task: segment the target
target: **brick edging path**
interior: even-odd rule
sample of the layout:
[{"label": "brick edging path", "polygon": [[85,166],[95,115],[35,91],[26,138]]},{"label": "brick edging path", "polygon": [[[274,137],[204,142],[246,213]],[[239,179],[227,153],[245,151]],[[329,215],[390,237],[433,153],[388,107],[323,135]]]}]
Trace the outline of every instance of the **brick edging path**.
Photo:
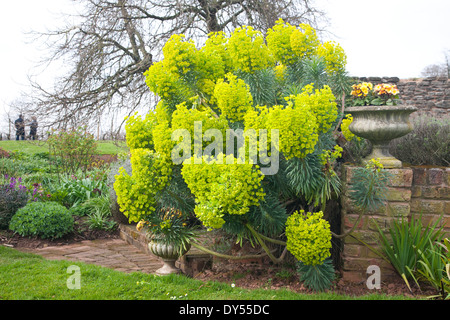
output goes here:
[{"label": "brick edging path", "polygon": [[153,273],[162,266],[162,262],[156,256],[149,254],[143,252],[134,246],[121,239],[100,239],[96,240],[86,240],[78,243],[59,246],[49,246],[41,248],[32,249],[26,248],[17,248],[18,250],[39,255],[50,260],[57,260],[80,261],[86,263],[98,265],[126,273],[135,272]]}]

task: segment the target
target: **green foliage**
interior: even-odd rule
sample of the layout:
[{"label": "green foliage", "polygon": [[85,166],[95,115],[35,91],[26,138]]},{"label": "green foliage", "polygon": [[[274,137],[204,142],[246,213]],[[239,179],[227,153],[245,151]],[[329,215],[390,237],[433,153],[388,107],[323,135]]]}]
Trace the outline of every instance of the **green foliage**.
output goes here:
[{"label": "green foliage", "polygon": [[90,213],[87,221],[90,229],[97,230],[103,230],[108,231],[113,229],[117,226],[116,222],[113,221],[109,219],[108,218],[102,211],[95,211],[91,213]]},{"label": "green foliage", "polygon": [[[264,236],[278,237],[283,234],[288,216],[285,204],[297,202],[311,207],[325,204],[340,188],[339,178],[333,169],[341,152],[333,140],[332,131],[338,116],[336,96],[341,96],[344,89],[346,56],[342,49],[335,43],[321,43],[314,29],[305,24],[295,27],[280,21],[266,35],[249,27],[240,27],[228,35],[222,32],[210,34],[204,46],[197,49],[194,43],[183,35],[173,35],[163,48],[163,60],[153,64],[145,74],[146,83],[152,92],[160,97],[160,102],[144,117],[135,115],[127,119],[126,129],[131,158],[131,171],[120,170],[114,185],[121,211],[132,221],[151,221],[162,212],[182,212],[191,218],[195,217],[208,229],[222,229],[233,234],[240,241],[245,238],[256,240],[265,248],[261,242],[270,240]],[[239,129],[256,134],[258,156],[266,151],[268,157],[279,153],[279,173],[263,176],[263,170],[268,163],[247,158],[241,163],[236,163],[237,156],[242,149],[247,157],[255,148],[227,150],[212,148],[213,144],[227,141],[227,129]],[[207,149],[215,159],[204,158]],[[178,162],[173,160],[174,155],[182,160]],[[246,136],[246,144],[253,137]]]},{"label": "green foliage", "polygon": [[63,177],[60,184],[56,186],[57,190],[52,193],[52,198],[57,199],[59,193],[61,195],[60,200],[64,204],[70,207],[76,206],[83,203],[88,200],[92,198],[98,197],[103,194],[108,192],[107,188],[106,183],[103,179],[95,179],[94,177],[90,177],[78,178],[74,176],[69,177]]},{"label": "green foliage", "polygon": [[26,205],[28,200],[28,196],[26,188],[22,184],[17,184],[17,180],[15,178],[11,178],[6,184],[0,185],[0,229],[7,229],[12,218],[20,208]]},{"label": "green foliage", "polygon": [[439,118],[428,116],[422,116],[413,120],[412,123],[414,128],[412,132],[401,138],[393,140],[390,145],[390,152],[397,158],[404,162],[414,165],[450,166],[450,118],[447,117]]},{"label": "green foliage", "polygon": [[293,213],[287,220],[286,225],[287,248],[296,258],[299,261],[306,265],[316,266],[321,264],[331,255],[330,251],[331,247],[331,238],[330,225],[326,220],[322,219],[324,213],[320,212],[312,213],[308,212],[307,214],[303,211]]},{"label": "green foliage", "polygon": [[307,287],[315,291],[315,292],[327,290],[331,287],[333,282],[336,278],[335,270],[331,259],[327,258],[322,264],[314,265],[309,265],[304,263],[300,261],[297,264],[297,271],[300,275],[300,279],[305,285]]},{"label": "green foliage", "polygon": [[0,158],[0,174],[5,175],[18,177],[30,174],[47,174],[52,173],[55,171],[50,164],[49,160],[35,155],[21,154],[13,153],[11,157],[7,158]]},{"label": "green foliage", "polygon": [[339,178],[333,170],[331,165],[327,163],[328,167],[326,171],[321,158],[322,154],[315,152],[302,159],[294,159],[288,162],[286,172],[288,184],[297,197],[305,200],[306,204],[316,206],[321,204],[323,207],[333,194],[339,194],[341,189],[341,184]]},{"label": "green foliage", "polygon": [[189,222],[186,215],[181,211],[169,208],[165,210],[157,210],[154,214],[150,215],[148,221],[141,221],[138,225],[138,230],[144,227],[146,227],[149,232],[149,238],[154,241],[168,245],[172,245],[179,250],[180,255],[185,252],[190,248],[190,244],[195,235],[194,232],[194,228],[188,227]]},{"label": "green foliage", "polygon": [[409,287],[409,280],[416,278],[414,276],[419,267],[418,261],[425,258],[426,260],[426,255],[434,250],[433,244],[442,240],[443,236],[442,228],[437,227],[441,219],[437,220],[434,224],[423,225],[420,217],[412,216],[409,222],[405,218],[399,219],[394,219],[386,235],[376,223],[379,233],[382,247],[382,251],[398,273]]},{"label": "green foliage", "polygon": [[192,193],[196,198],[197,204],[195,208],[195,213],[207,228],[221,228],[225,222],[224,215],[243,215],[249,212],[250,207],[258,204],[260,200],[264,198],[264,190],[260,187],[260,183],[263,177],[258,169],[249,164],[238,164],[236,159],[231,154],[227,160],[227,164],[217,164],[206,158],[202,159],[202,164],[196,164],[192,158],[191,164],[183,163],[182,175]]},{"label": "green foliage", "polygon": [[86,131],[85,128],[79,127],[78,128],[69,130],[53,131],[47,141],[49,146],[50,154],[55,157],[58,171],[67,175],[71,175],[76,174],[79,169],[85,172],[91,164],[92,156],[97,153],[97,144],[93,136]]},{"label": "green foliage", "polygon": [[443,242],[432,244],[430,244],[430,248],[428,248],[426,252],[418,252],[420,256],[419,259],[418,273],[420,278],[431,284],[439,293],[438,295],[431,298],[439,297],[446,300],[450,299],[450,242],[448,238],[445,238]]},{"label": "green foliage", "polygon": [[111,230],[116,227],[116,223],[110,219],[111,215],[109,194],[105,193],[98,197],[90,198],[79,205],[72,208],[80,208],[82,213],[88,216],[88,224],[90,229],[99,230]]},{"label": "green foliage", "polygon": [[44,239],[51,238],[53,239],[62,237],[73,230],[74,221],[68,209],[56,202],[31,202],[24,207],[18,210],[10,222],[10,229],[22,236],[36,236]]},{"label": "green foliage", "polygon": [[418,250],[419,258],[417,269],[418,278],[426,281],[433,286],[439,294],[438,297],[445,299],[450,299],[450,255],[449,251],[450,247],[450,243],[448,239],[444,239],[443,243],[439,242],[431,243],[425,252],[419,251]]},{"label": "green foliage", "polygon": [[385,202],[388,183],[391,176],[388,171],[381,169],[384,167],[372,158],[372,162],[366,165],[366,167],[360,167],[355,170],[351,179],[349,199],[350,198],[354,205],[364,212],[375,210]]}]

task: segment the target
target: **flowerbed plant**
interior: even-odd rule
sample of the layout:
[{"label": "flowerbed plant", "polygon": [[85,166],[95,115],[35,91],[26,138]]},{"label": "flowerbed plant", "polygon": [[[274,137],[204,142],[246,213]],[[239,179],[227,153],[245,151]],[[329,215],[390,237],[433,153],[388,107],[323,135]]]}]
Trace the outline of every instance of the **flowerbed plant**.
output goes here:
[{"label": "flowerbed plant", "polygon": [[151,220],[142,220],[137,224],[136,228],[139,232],[145,228],[148,231],[149,239],[166,245],[173,245],[180,252],[186,252],[190,246],[190,242],[195,236],[193,228],[188,228],[188,222],[181,212],[175,209],[169,208],[164,211],[160,211],[148,217]]},{"label": "flowerbed plant", "polygon": [[68,209],[56,202],[31,202],[17,212],[13,217],[9,225],[10,229],[23,236],[36,236],[45,239],[49,238],[53,239],[60,238],[73,230],[74,220]]},{"label": "flowerbed plant", "polygon": [[[109,207],[109,191],[105,180],[110,166],[100,161],[92,161],[91,147],[87,158],[91,161],[84,167],[80,167],[72,174],[68,174],[62,170],[56,170],[55,166],[58,167],[67,155],[60,153],[58,157],[54,158],[48,153],[37,153],[31,154],[23,152],[12,152],[9,158],[0,158],[0,207],[0,221],[3,229],[9,229],[11,220],[16,213],[18,209],[30,203],[45,203],[52,202],[57,203],[69,209],[69,213],[81,223],[86,224],[89,229],[111,230],[115,228],[116,223],[110,219],[111,213]],[[71,146],[79,142],[82,146],[86,144],[85,139],[89,140],[88,145],[92,146],[91,136],[84,138],[85,131],[77,131],[78,138],[71,140]],[[84,148],[78,149],[72,151],[84,150]],[[45,207],[38,207],[46,211]],[[26,215],[32,212],[27,210]],[[29,236],[24,233],[25,238]]]},{"label": "flowerbed plant", "polygon": [[393,106],[397,104],[399,97],[399,91],[396,85],[383,83],[373,86],[373,84],[369,82],[365,82],[361,83],[352,85],[351,98],[351,102],[352,106]]},{"label": "flowerbed plant", "polygon": [[7,229],[12,218],[20,208],[26,205],[28,200],[27,188],[21,182],[21,178],[17,179],[14,177],[8,178],[10,177],[6,176],[6,183],[0,185],[0,229]]},{"label": "flowerbed plant", "polygon": [[[136,114],[126,118],[126,135],[132,170],[120,169],[114,183],[118,204],[130,222],[138,222],[139,229],[146,225],[152,236],[180,241],[183,237],[181,230],[191,231],[192,226],[200,223],[208,230],[221,229],[241,243],[245,240],[260,246],[274,263],[281,262],[286,253],[302,246],[314,246],[297,257],[307,266],[317,267],[324,265],[323,273],[305,272],[313,288],[322,290],[330,285],[331,280],[314,285],[327,274],[333,273],[333,266],[327,258],[330,254],[330,231],[320,213],[332,195],[340,192],[340,180],[334,169],[343,149],[337,145],[333,134],[338,116],[338,103],[336,97],[342,97],[348,80],[345,75],[346,56],[344,50],[334,42],[320,42],[314,29],[304,24],[296,27],[279,20],[266,36],[250,27],[240,27],[229,35],[221,32],[210,34],[204,46],[196,48],[194,42],[181,35],[173,35],[163,48],[164,59],[152,65],[145,74],[148,88],[161,99],[152,111],[143,116]],[[316,223],[304,225],[305,230],[314,230],[314,237],[307,240],[288,231],[303,225],[292,212],[302,210],[310,212]],[[284,246],[283,253],[279,258],[275,256],[267,243]],[[205,249],[188,236],[193,246]],[[176,213],[172,218],[167,218],[166,213]]]}]

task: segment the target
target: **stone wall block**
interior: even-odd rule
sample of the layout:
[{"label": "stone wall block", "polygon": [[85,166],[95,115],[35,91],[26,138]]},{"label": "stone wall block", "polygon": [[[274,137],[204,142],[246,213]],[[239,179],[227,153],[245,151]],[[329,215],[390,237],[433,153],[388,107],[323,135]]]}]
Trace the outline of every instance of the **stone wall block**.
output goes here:
[{"label": "stone wall block", "polygon": [[420,189],[420,197],[424,198],[425,199],[443,199],[445,200],[450,199],[450,187],[444,186],[421,186]]},{"label": "stone wall block", "polygon": [[444,170],[439,168],[431,168],[427,170],[427,181],[429,185],[440,185],[443,183],[444,179]]},{"label": "stone wall block", "polygon": [[446,168],[444,172],[444,176],[443,179],[444,183],[448,186],[450,186],[450,168]]},{"label": "stone wall block", "polygon": [[410,205],[409,203],[401,202],[388,202],[387,209],[388,207],[388,215],[392,217],[408,217],[411,211]]},{"label": "stone wall block", "polygon": [[407,188],[391,188],[393,187],[389,188],[388,189],[386,201],[408,201],[408,203],[411,199],[412,194],[412,190]]},{"label": "stone wall block", "polygon": [[422,214],[440,214],[444,212],[444,203],[443,201],[435,200],[430,200],[413,198],[411,202],[410,208],[411,212]]},{"label": "stone wall block", "polygon": [[450,215],[450,201],[445,201],[444,204],[444,214],[449,215]]},{"label": "stone wall block", "polygon": [[389,186],[394,187],[411,187],[413,182],[413,170],[409,168],[407,169],[391,169],[387,170],[392,174],[392,178],[390,180]]}]

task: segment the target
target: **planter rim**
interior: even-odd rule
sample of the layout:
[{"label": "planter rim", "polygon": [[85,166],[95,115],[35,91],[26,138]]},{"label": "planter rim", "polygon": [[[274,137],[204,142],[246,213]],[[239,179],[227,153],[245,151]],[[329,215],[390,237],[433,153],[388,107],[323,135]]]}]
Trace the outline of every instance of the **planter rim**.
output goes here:
[{"label": "planter rim", "polygon": [[388,111],[409,111],[413,112],[418,110],[417,107],[409,105],[397,105],[395,106],[363,106],[349,107],[345,108],[344,113],[362,112],[367,111],[381,111],[379,112]]}]

